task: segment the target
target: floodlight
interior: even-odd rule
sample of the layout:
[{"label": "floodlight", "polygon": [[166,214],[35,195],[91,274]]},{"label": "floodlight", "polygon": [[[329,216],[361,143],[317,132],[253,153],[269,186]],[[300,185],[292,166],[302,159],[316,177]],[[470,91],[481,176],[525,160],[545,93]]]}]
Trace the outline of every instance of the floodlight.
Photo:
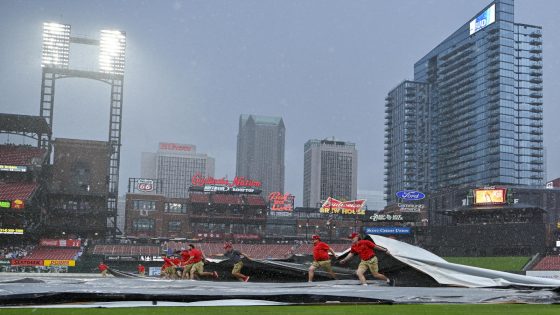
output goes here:
[{"label": "floodlight", "polygon": [[114,30],[101,30],[100,47],[100,53],[99,57],[100,69],[101,72],[119,75],[124,75],[125,54],[126,42],[126,37],[125,32]]},{"label": "floodlight", "polygon": [[70,25],[51,22],[43,23],[43,39],[42,62],[42,67],[68,68],[69,62],[70,32]]}]

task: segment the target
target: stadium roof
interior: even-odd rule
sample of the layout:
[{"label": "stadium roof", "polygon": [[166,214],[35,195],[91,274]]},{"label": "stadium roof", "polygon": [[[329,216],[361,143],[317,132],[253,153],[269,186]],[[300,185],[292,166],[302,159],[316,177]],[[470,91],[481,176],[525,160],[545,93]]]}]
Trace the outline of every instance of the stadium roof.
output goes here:
[{"label": "stadium roof", "polygon": [[51,130],[45,118],[38,116],[21,115],[13,114],[6,114],[0,113],[0,132],[13,133],[23,133],[46,134],[51,134]]}]

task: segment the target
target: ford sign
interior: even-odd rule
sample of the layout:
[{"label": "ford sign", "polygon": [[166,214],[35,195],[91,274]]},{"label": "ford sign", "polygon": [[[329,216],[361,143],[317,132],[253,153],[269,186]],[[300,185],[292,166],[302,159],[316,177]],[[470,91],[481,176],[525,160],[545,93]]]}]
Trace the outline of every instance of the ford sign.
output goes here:
[{"label": "ford sign", "polygon": [[396,196],[401,199],[408,200],[420,200],[425,198],[425,194],[417,191],[411,190],[403,190],[405,191],[400,191],[396,193]]}]

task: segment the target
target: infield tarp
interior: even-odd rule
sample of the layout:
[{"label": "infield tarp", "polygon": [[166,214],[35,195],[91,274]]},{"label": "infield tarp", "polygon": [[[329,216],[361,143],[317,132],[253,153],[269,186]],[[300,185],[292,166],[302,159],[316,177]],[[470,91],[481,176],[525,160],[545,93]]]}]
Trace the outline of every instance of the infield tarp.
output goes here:
[{"label": "infield tarp", "polygon": [[476,288],[493,287],[520,287],[543,288],[560,288],[560,281],[556,280],[515,274],[474,267],[451,263],[436,255],[419,247],[415,246],[389,238],[377,235],[369,235],[377,245],[387,248],[393,258],[431,277],[441,285]]}]

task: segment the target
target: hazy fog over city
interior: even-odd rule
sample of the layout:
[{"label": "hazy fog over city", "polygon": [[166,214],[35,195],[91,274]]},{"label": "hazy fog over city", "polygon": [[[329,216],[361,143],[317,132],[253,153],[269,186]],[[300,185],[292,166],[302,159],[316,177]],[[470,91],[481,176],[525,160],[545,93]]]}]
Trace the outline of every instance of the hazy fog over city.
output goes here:
[{"label": "hazy fog over city", "polygon": [[[282,117],[286,126],[286,191],[296,195],[296,206],[301,204],[303,177],[303,145],[308,140],[330,137],[355,143],[359,153],[358,189],[383,190],[384,107],[386,94],[404,79],[413,79],[413,64],[488,4],[491,0],[305,1],[36,1],[0,1],[0,95],[0,112],[38,116],[41,81],[42,22],[51,21],[72,25],[72,34],[98,37],[99,30],[110,28],[125,31],[127,38],[120,179],[120,192],[125,193],[126,178],[140,176],[140,153],[157,151],[158,141],[197,145],[197,151],[215,157],[217,178],[235,176],[236,142],[239,115],[250,114]],[[560,3],[552,0],[516,0],[515,5],[515,22],[543,26],[544,133],[547,171],[545,180],[560,177],[560,125],[556,121],[560,115],[558,100],[560,96],[560,32],[557,21],[560,11]],[[70,79],[58,81],[53,126],[54,137],[100,140],[107,140],[109,109],[109,86],[91,80]],[[88,69],[97,65],[97,52],[78,48],[70,57],[71,68]]]}]

